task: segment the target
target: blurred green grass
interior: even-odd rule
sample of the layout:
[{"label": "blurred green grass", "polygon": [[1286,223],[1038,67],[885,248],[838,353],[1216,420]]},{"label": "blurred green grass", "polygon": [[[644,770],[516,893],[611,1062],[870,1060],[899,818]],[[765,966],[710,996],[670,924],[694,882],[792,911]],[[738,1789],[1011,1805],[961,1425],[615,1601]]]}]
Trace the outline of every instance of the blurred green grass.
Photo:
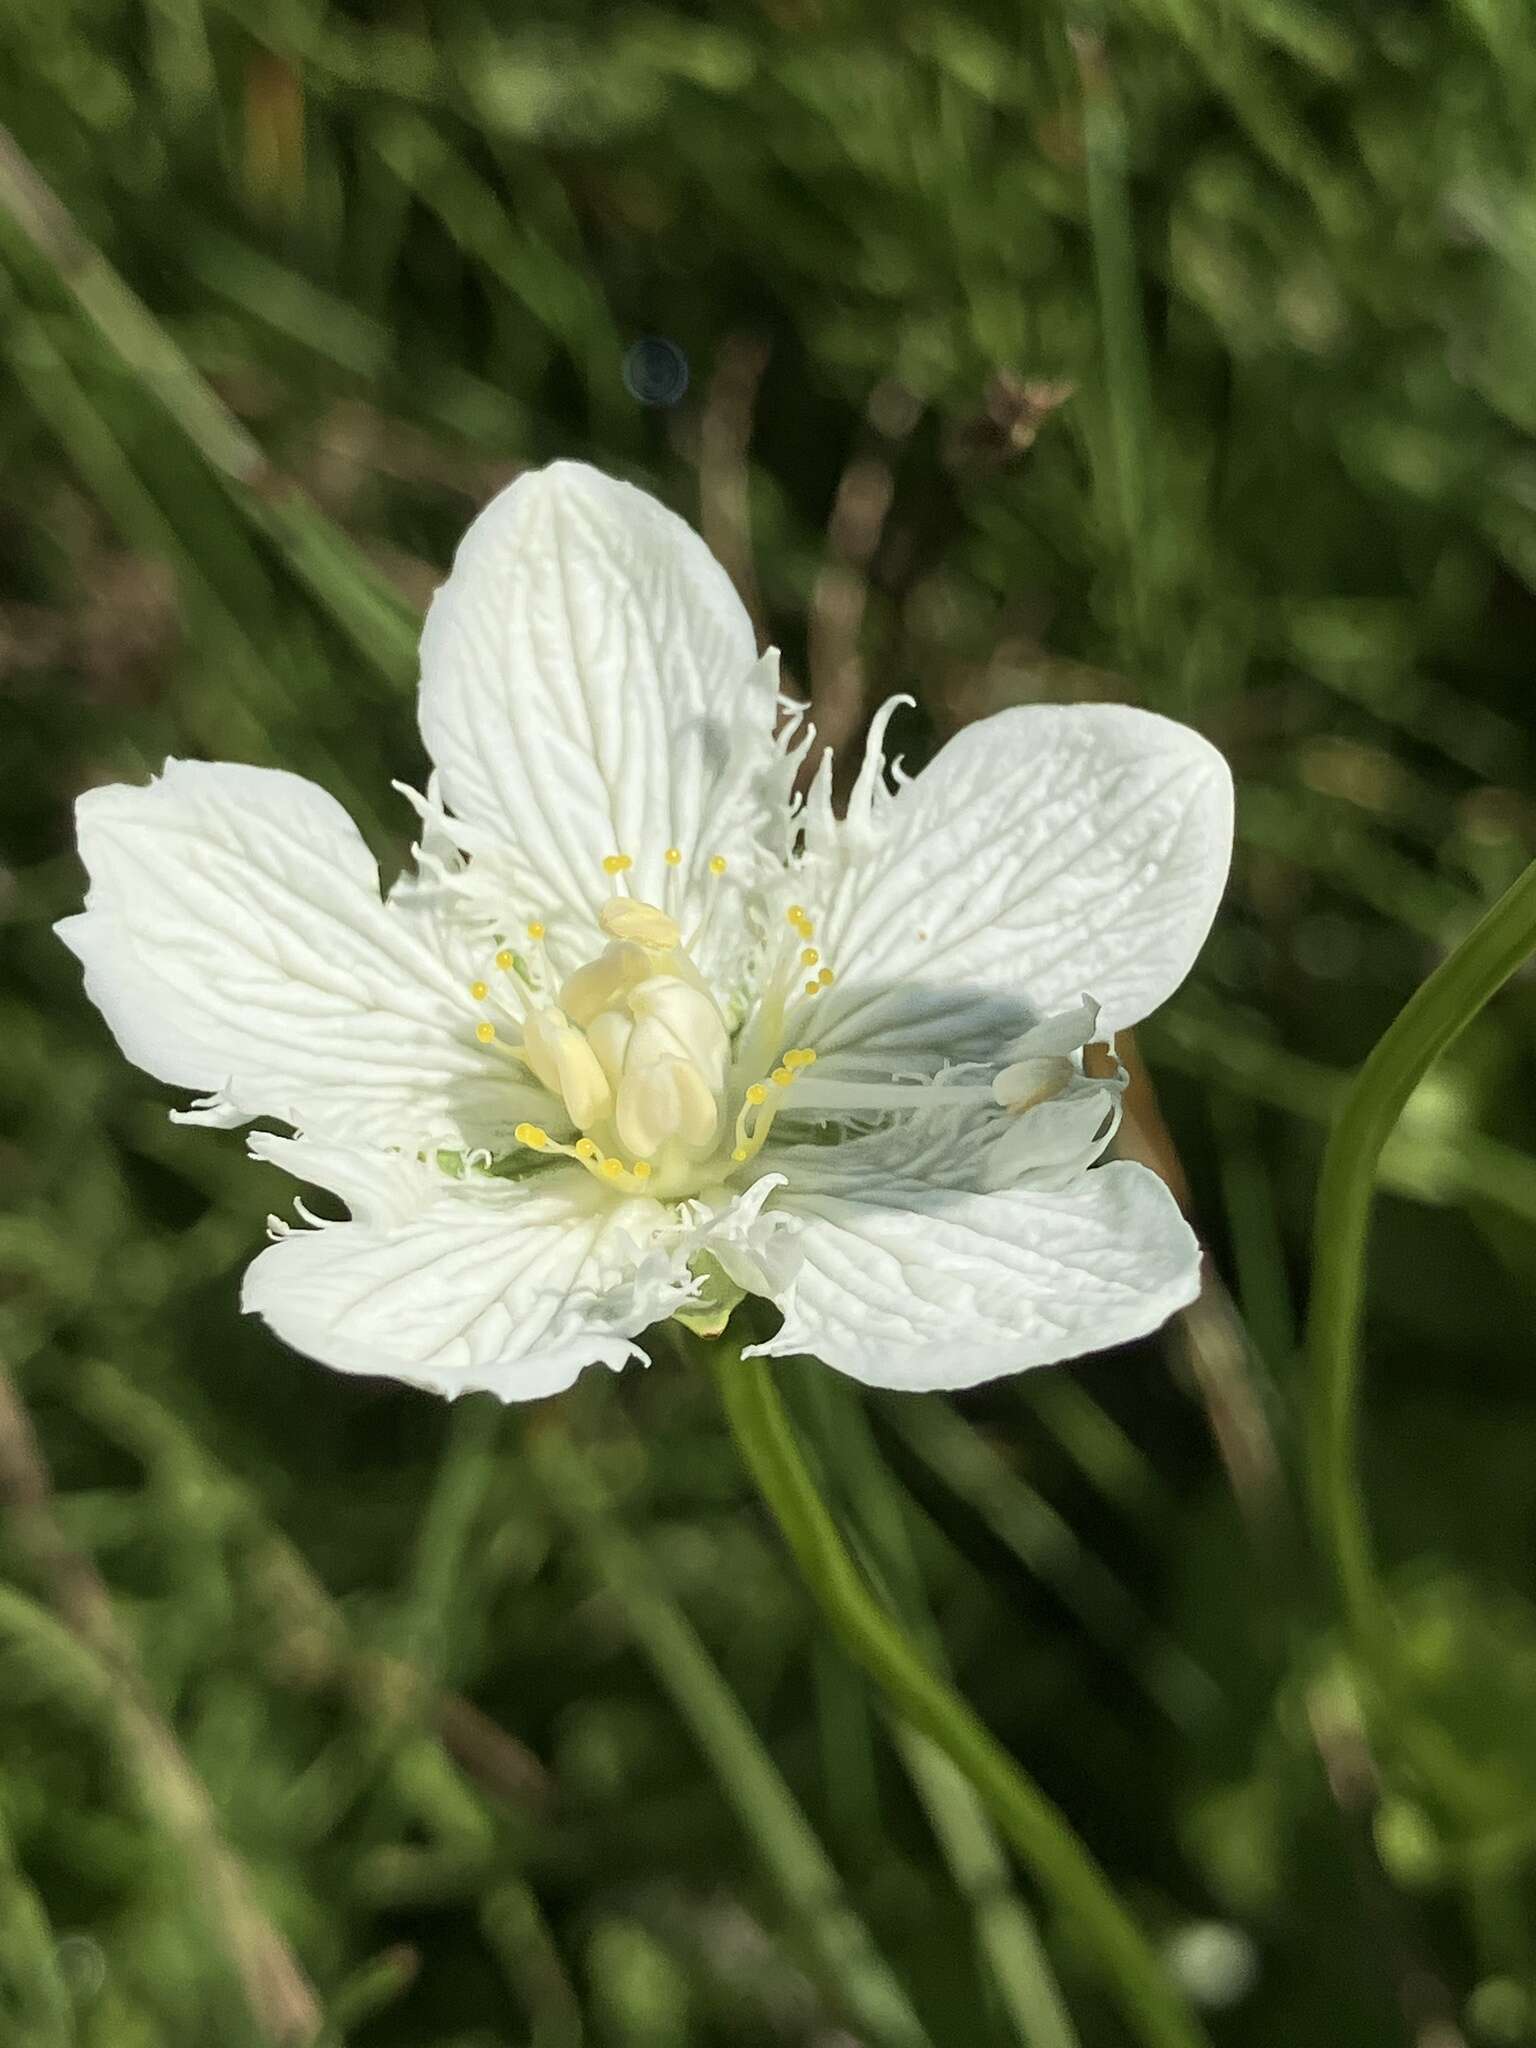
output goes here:
[{"label": "blurred green grass", "polygon": [[[1239,851],[1225,916],[1190,986],[1142,1035],[1167,1129],[1144,1098],[1141,1137],[1182,1164],[1225,1285],[1162,1344],[948,1403],[862,1403],[902,1491],[887,1497],[842,1389],[785,1377],[868,1558],[1206,1995],[1220,2044],[1534,2041],[1532,1556],[1535,993],[1518,981],[1422,1089],[1389,1152],[1372,1265],[1367,1489],[1410,1616],[1415,1681],[1372,1765],[1298,1552],[1297,1318],[1318,1146],[1340,1084],[1417,981],[1536,850],[1530,652],[1536,615],[1536,70],[1525,9],[1496,0],[1324,9],[1287,0],[1036,10],[783,0],[713,9],[324,5],[321,0],[15,0],[0,16],[0,694],[6,774],[0,794],[0,1356],[32,1415],[56,1490],[40,1521],[9,1458],[0,1614],[0,2036],[40,2048],[259,2041],[200,1847],[135,1743],[126,1670],[136,1664],[251,1884],[321,1992],[333,2037],[373,2048],[885,2042],[1058,2044],[1054,1973],[1086,2048],[1123,2038],[1073,1929],[1007,1885],[986,1827],[881,1718],[813,1622],[734,1465],[708,1391],[669,1362],[508,1418],[322,1374],[237,1318],[237,1273],[288,1189],[226,1140],[166,1124],[164,1092],[123,1066],[47,927],[78,900],[68,805],[91,782],[146,776],[170,752],[277,762],[323,781],[397,862],[411,826],[388,781],[423,769],[411,711],[414,621],[473,508],[520,465],[574,453],[638,478],[705,526],[828,725],[851,734],[881,695],[913,693],[901,740],[916,760],[965,719],[1029,698],[1122,695],[1199,723],[1239,774]],[[105,1582],[123,1654],[60,1623],[59,1540]],[[621,365],[648,333],[685,350],[692,384],[675,410],[636,404]],[[1252,1985],[1222,1978],[1207,1922],[1251,1943]]]}]

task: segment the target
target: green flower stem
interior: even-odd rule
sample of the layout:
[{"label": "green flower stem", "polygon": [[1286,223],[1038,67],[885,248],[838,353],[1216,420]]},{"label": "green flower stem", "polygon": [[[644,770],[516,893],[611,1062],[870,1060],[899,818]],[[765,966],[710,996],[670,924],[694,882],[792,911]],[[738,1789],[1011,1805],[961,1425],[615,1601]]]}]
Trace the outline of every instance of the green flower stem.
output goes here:
[{"label": "green flower stem", "polygon": [[954,1691],[931,1670],[863,1580],[815,1487],[767,1363],[744,1358],[730,1344],[706,1347],[736,1443],[810,1588],[849,1652],[878,1683],[905,1722],[933,1741],[973,1785],[1009,1841],[1088,1946],[1096,1950],[1134,2032],[1152,2048],[1205,2048],[1208,2038],[1093,1860],[1058,1811],[1035,1787]]},{"label": "green flower stem", "polygon": [[1359,1649],[1380,1669],[1382,1648],[1390,1639],[1390,1613],[1378,1573],[1357,1475],[1360,1368],[1359,1345],[1369,1213],[1380,1154],[1413,1090],[1439,1055],[1536,947],[1536,866],[1534,862],[1415,993],[1370,1054],[1340,1105],[1324,1154],[1315,1209],[1313,1282],[1306,1338],[1311,1382],[1311,1470],[1316,1528],[1331,1565],[1347,1626]]},{"label": "green flower stem", "polygon": [[872,2048],[932,2048],[929,2035],[843,1887],[841,1879],[743,1709],[691,1624],[667,1592],[643,1548],[625,1529],[593,1464],[555,1423],[523,1429],[521,1438],[530,1471],[548,1506],[571,1530],[599,1580],[616,1597],[635,1646],[646,1658],[697,1743],[791,1913],[822,1981]]},{"label": "green flower stem", "polygon": [[[980,1951],[988,1966],[1000,2006],[1024,2048],[1082,2048],[1033,1919],[1014,1888],[1006,1850],[973,1785],[933,1743],[898,1716],[892,1716],[894,1742],[927,1813],[934,1836],[972,1913]],[[912,1542],[906,1502],[881,1453],[858,1387],[836,1374],[817,1369],[801,1388],[811,1412],[800,1411],[814,1449],[821,1450],[830,1492],[844,1504],[858,1562],[938,1674],[947,1679],[942,1644],[926,1596],[921,1567]],[[839,1661],[855,1685],[859,1677],[841,1657]]]}]

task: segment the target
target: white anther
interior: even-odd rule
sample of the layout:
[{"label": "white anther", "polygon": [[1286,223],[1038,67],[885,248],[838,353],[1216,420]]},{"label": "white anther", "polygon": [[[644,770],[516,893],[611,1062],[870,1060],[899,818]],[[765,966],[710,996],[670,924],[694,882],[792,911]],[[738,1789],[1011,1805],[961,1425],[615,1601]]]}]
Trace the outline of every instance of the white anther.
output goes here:
[{"label": "white anther", "polygon": [[584,1036],[560,1009],[552,1007],[531,1011],[524,1025],[524,1058],[539,1080],[563,1102],[576,1128],[586,1130],[603,1121],[612,1111],[613,1097],[607,1076]]},{"label": "white anther", "polygon": [[655,962],[644,947],[631,941],[616,941],[608,945],[598,957],[574,971],[560,991],[560,1006],[575,1023],[585,1029],[601,1011],[621,1003],[628,990],[655,972]]},{"label": "white anther", "polygon": [[674,920],[663,911],[639,899],[614,896],[603,906],[598,919],[601,928],[611,939],[633,942],[653,951],[669,951],[680,944],[680,931]]},{"label": "white anther", "polygon": [[1013,1114],[1021,1114],[1031,1108],[1060,1094],[1075,1078],[1076,1070],[1071,1059],[1061,1055],[1038,1055],[1023,1059],[1002,1070],[993,1082],[994,1097],[1001,1107]]}]

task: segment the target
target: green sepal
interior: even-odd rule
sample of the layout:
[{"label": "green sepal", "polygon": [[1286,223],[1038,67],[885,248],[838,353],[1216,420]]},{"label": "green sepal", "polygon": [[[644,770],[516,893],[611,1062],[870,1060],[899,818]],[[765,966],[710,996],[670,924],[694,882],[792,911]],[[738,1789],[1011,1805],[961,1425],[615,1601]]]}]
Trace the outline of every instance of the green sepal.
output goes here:
[{"label": "green sepal", "polygon": [[712,1254],[700,1251],[689,1261],[689,1270],[700,1284],[698,1291],[688,1302],[673,1311],[672,1318],[696,1336],[706,1339],[718,1338],[724,1331],[735,1308],[745,1297],[745,1290],[732,1280]]}]

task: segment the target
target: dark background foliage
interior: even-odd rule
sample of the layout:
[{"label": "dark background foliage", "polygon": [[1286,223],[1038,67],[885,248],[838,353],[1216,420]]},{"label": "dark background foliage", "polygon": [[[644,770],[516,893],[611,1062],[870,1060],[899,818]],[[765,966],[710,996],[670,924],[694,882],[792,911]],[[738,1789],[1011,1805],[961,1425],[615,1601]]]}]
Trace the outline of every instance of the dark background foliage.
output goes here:
[{"label": "dark background foliage", "polygon": [[0,2036],[43,2048],[267,2042],[307,1994],[261,1972],[280,1927],[342,2038],[363,2048],[1062,2043],[1040,1942],[1089,2048],[1125,2039],[1079,1929],[1011,1875],[965,1794],[889,1726],[818,1627],[731,1454],[709,1385],[671,1360],[510,1416],[322,1373],[237,1316],[238,1271],[291,1189],[226,1138],[169,1126],[167,1093],[124,1065],[48,926],[79,901],[68,807],[83,786],[147,776],[169,752],[277,763],[320,779],[397,865],[411,825],[388,780],[423,772],[411,703],[416,618],[472,511],[519,466],[576,453],[643,482],[704,527],[829,730],[851,741],[883,695],[914,696],[899,733],[915,760],[963,721],[1021,700],[1127,697],[1199,724],[1231,757],[1241,791],[1234,881],[1219,928],[1187,989],[1145,1029],[1129,1140],[1187,1188],[1220,1278],[1160,1342],[953,1401],[872,1399],[799,1367],[784,1383],[863,1552],[1001,1734],[1070,1815],[1231,2048],[1533,2041],[1531,1849],[1536,1760],[1531,1367],[1535,995],[1517,981],[1421,1088],[1388,1152],[1372,1252],[1365,1485],[1402,1603],[1411,1678],[1366,1745],[1308,1544],[1298,1323],[1320,1137],[1347,1069],[1534,848],[1530,682],[1536,530],[1536,64],[1518,0],[1005,7],[806,0],[502,11],[485,0],[10,0],[0,15],[0,833],[0,1352],[15,1389],[0,1402]]}]

